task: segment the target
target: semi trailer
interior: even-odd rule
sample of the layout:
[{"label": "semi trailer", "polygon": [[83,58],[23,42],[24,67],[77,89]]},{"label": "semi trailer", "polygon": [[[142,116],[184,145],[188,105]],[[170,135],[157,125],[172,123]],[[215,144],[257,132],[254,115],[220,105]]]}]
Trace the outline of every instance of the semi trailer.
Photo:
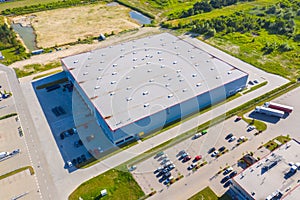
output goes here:
[{"label": "semi trailer", "polygon": [[272,102],[266,102],[264,105],[265,107],[278,110],[285,112],[290,113],[293,111],[293,107],[289,106],[276,103]]},{"label": "semi trailer", "polygon": [[275,116],[281,118],[284,116],[284,112],[282,111],[266,107],[258,106],[255,108],[255,112],[256,112],[272,116]]}]

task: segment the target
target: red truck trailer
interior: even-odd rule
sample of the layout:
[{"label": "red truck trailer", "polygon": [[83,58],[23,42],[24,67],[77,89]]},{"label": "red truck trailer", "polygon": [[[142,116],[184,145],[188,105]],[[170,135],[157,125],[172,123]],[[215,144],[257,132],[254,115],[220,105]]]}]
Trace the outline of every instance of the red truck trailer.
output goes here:
[{"label": "red truck trailer", "polygon": [[285,112],[290,113],[293,111],[293,107],[289,106],[276,103],[272,102],[266,102],[265,104],[265,108],[266,107],[278,110]]}]

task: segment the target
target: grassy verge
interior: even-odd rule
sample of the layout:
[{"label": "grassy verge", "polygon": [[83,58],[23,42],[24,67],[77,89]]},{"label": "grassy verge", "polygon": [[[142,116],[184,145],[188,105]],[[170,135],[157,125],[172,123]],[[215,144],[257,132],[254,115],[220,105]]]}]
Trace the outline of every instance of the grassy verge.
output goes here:
[{"label": "grassy verge", "polygon": [[47,73],[43,74],[33,77],[33,80],[41,78],[47,76],[55,74],[60,72],[63,70],[57,70]]},{"label": "grassy verge", "polygon": [[245,94],[246,94],[258,89],[259,88],[264,86],[268,84],[267,83],[269,82],[265,81],[261,83],[252,87],[244,92],[242,93]]},{"label": "grassy verge", "polygon": [[37,86],[36,89],[43,89],[50,86],[58,84],[64,83],[68,81],[68,78],[64,78],[48,83]]},{"label": "grassy verge", "polygon": [[268,128],[267,127],[266,123],[263,122],[258,120],[246,118],[243,116],[242,119],[247,123],[249,124],[247,125],[251,125],[255,126],[258,131],[264,131]]},{"label": "grassy verge", "polygon": [[14,68],[15,71],[18,77],[19,78],[34,74],[49,70],[50,69],[56,68],[61,66],[61,63],[59,62],[53,62],[43,65],[45,64],[35,64],[25,65],[22,69],[18,68]]},{"label": "grassy verge", "polygon": [[11,113],[0,117],[0,120],[6,119],[17,115],[17,113]]},{"label": "grassy verge", "polygon": [[205,200],[231,200],[230,196],[226,194],[225,194],[220,197],[219,197],[212,191],[210,187],[207,187],[205,188],[187,200],[202,200],[200,199]]},{"label": "grassy verge", "polygon": [[27,167],[23,167],[10,172],[0,176],[0,180],[1,180],[8,177],[16,174],[26,170],[29,169],[31,175],[35,175],[33,174],[35,173],[33,168],[30,166],[25,166]]},{"label": "grassy verge", "polygon": [[138,199],[144,196],[144,193],[134,179],[130,173],[113,169],[108,171],[87,181],[83,183],[73,192],[71,194],[68,199],[71,200],[78,200],[80,196],[82,199],[87,200],[102,199],[100,193],[102,189],[106,189],[108,194],[103,199],[112,199],[116,200],[133,199]]},{"label": "grassy verge", "polygon": [[265,144],[263,146],[270,150],[271,151],[272,151],[279,147],[279,145],[274,141],[276,140],[280,142],[282,144],[284,144],[291,140],[292,139],[288,136],[290,135],[285,136],[281,136],[283,135],[279,136],[269,141]]}]

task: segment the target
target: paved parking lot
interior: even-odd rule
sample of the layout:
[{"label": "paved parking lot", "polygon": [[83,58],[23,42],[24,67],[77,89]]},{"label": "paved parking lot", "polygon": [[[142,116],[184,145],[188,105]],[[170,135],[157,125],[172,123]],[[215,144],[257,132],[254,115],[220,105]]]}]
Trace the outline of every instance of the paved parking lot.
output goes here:
[{"label": "paved parking lot", "polygon": [[[164,151],[164,153],[168,155],[168,157],[177,167],[171,171],[172,175],[175,178],[182,174],[184,177],[193,176],[194,172],[188,168],[192,163],[201,163],[207,160],[208,166],[211,164],[215,164],[219,158],[214,157],[208,152],[213,146],[217,150],[223,146],[231,152],[232,150],[236,148],[237,140],[242,136],[246,137],[249,141],[253,140],[254,136],[255,130],[251,131],[247,131],[248,126],[249,125],[242,120],[236,122],[234,117],[215,126],[210,127],[207,131],[208,133],[196,139],[193,137],[175,145],[171,148]],[[154,172],[159,166],[161,166],[160,162],[162,161],[157,158],[153,157],[136,165],[137,169],[133,171],[133,175],[146,193],[150,193],[152,188],[158,192],[168,187],[167,186],[159,182],[159,178],[157,178]],[[190,161],[183,162],[178,154],[181,150],[185,150],[191,157]],[[226,136],[231,133],[237,138],[237,139],[231,142],[225,139]],[[195,162],[194,158],[198,155],[202,155],[202,160]],[[231,165],[235,162],[228,159],[228,163],[224,163],[226,164],[221,167],[225,167],[227,165]],[[215,174],[218,171],[210,171],[211,175]],[[222,186],[220,183],[217,187],[223,190]],[[235,170],[240,170],[236,165]],[[242,151],[239,156],[242,157]],[[202,171],[201,167],[199,170]],[[225,155],[219,156],[221,157]],[[218,182],[219,180],[215,181]]]},{"label": "paved parking lot", "polygon": [[54,76],[33,83],[37,97],[45,115],[58,148],[65,163],[71,160],[73,167],[69,168],[66,164],[64,168],[68,168],[70,172],[76,170],[75,165],[80,163],[93,156],[97,158],[101,157],[101,153],[112,148],[112,145],[106,137],[97,123],[94,117],[92,116],[90,111],[76,90],[76,89],[69,90],[66,86],[71,83],[67,82],[59,84],[56,89],[50,91],[45,88],[41,89],[35,89],[40,85],[58,80],[65,77],[62,75]]},{"label": "paved parking lot", "polygon": [[[31,164],[23,132],[21,126],[18,116],[14,116],[9,118],[0,120],[0,152],[5,151],[10,153],[15,150],[19,149],[21,153],[18,153],[11,157],[0,162],[0,175],[2,175],[25,166],[30,166]],[[35,180],[35,176],[32,176],[26,171],[19,173],[1,180],[0,181],[0,199],[10,199],[24,193],[29,192],[22,199],[38,199],[39,194],[37,185]],[[15,106],[14,96],[13,96],[0,100],[0,117],[11,113],[17,113]],[[3,92],[5,91],[10,92],[10,86],[5,72],[0,72],[0,91]]]}]

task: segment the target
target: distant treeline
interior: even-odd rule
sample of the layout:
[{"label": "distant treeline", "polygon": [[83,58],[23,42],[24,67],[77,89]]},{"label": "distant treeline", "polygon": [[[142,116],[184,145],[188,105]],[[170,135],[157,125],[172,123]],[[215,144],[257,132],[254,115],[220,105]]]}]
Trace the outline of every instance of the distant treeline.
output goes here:
[{"label": "distant treeline", "polygon": [[255,1],[253,0],[202,0],[202,1],[195,3],[192,8],[188,9],[187,11],[183,11],[180,17],[183,18],[190,16],[192,16],[198,14],[212,11],[212,10],[228,6],[235,4],[239,2],[244,2]]},{"label": "distant treeline", "polygon": [[108,0],[66,0],[62,0],[64,1],[53,2],[45,4],[40,4],[28,6],[13,8],[4,10],[0,13],[3,15],[20,15],[32,13],[42,11],[55,9],[60,8],[64,8],[68,7],[81,5],[94,3],[99,2],[111,2]]}]

